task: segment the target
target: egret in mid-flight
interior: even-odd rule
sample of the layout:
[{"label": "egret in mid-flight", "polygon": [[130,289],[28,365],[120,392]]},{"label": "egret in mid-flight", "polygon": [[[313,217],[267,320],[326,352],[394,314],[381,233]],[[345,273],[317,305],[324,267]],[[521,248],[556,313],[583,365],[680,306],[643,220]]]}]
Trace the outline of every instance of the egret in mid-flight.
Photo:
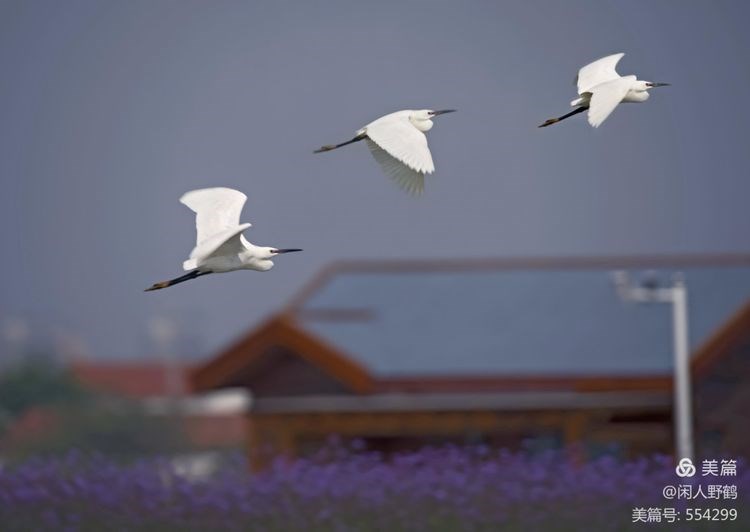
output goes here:
[{"label": "egret in mid-flight", "polygon": [[325,145],[313,153],[326,152],[358,141],[365,140],[372,154],[385,173],[390,177],[403,189],[412,194],[420,194],[424,188],[424,175],[434,173],[434,165],[425,134],[433,127],[432,118],[444,114],[453,112],[456,110],[402,110],[384,116],[368,124],[356,132],[356,136],[350,140],[336,145]]},{"label": "egret in mid-flight", "polygon": [[166,281],[156,283],[145,290],[150,291],[161,289],[211,273],[224,273],[237,270],[269,271],[274,265],[272,259],[281,254],[300,251],[302,249],[284,249],[256,246],[247,241],[242,234],[247,229],[251,227],[251,223],[240,223],[240,214],[247,198],[245,194],[234,189],[218,187],[188,191],[179,200],[196,214],[196,228],[197,232],[196,245],[187,260],[183,262],[183,267],[188,273],[180,277]]},{"label": "egret in mid-flight", "polygon": [[621,102],[633,102],[638,103],[646,101],[649,97],[648,89],[666,86],[670,84],[638,80],[635,75],[621,76],[616,72],[616,65],[625,54],[617,53],[597,60],[581,68],[576,79],[579,97],[571,102],[571,106],[576,107],[573,111],[556,118],[549,119],[538,127],[544,127],[554,124],[569,117],[588,110],[588,122],[594,128],[599,127]]}]

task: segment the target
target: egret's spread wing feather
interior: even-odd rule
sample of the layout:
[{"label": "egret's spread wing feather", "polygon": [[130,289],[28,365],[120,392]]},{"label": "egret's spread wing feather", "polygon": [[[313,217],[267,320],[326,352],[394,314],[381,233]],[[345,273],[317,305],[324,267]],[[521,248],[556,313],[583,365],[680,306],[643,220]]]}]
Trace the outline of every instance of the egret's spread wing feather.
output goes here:
[{"label": "egret's spread wing feather", "polygon": [[197,245],[192,251],[190,255],[190,260],[184,262],[183,266],[186,270],[196,268],[198,263],[207,259],[212,256],[227,256],[237,254],[245,249],[242,236],[242,232],[252,225],[249,223],[246,223],[225,229],[207,238]]},{"label": "egret's spread wing feather", "polygon": [[196,213],[197,247],[203,242],[230,228],[236,228],[240,221],[241,212],[247,197],[241,192],[230,188],[216,187],[189,191],[180,198],[180,202]]},{"label": "egret's spread wing feather", "polygon": [[427,174],[434,172],[434,165],[425,135],[414,126],[405,115],[389,115],[366,126],[366,134],[374,143],[393,157],[416,172]]},{"label": "egret's spread wing feather", "polygon": [[422,193],[424,189],[424,174],[408,167],[381,148],[374,142],[368,138],[367,144],[373,156],[386,174],[400,187],[404,190],[414,195],[418,195]]},{"label": "egret's spread wing feather", "polygon": [[626,77],[617,79],[598,85],[591,90],[592,95],[589,103],[588,120],[589,124],[595,128],[599,126],[608,117],[627,94],[636,76],[628,76]]},{"label": "egret's spread wing feather", "polygon": [[616,79],[620,77],[616,70],[616,65],[625,54],[623,53],[617,53],[597,60],[581,68],[576,79],[578,94],[580,95],[586,92],[590,92],[595,86]]}]

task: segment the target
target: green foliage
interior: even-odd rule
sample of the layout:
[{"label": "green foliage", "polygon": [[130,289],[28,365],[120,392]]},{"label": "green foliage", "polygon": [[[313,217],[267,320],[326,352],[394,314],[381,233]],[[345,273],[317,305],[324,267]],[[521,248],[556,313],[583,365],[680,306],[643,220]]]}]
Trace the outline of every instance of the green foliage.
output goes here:
[{"label": "green foliage", "polygon": [[100,453],[115,459],[125,461],[152,454],[172,454],[185,450],[186,446],[178,418],[170,416],[148,416],[137,403],[119,398],[109,398],[99,397],[87,405],[62,405],[55,408],[56,423],[45,437],[28,443],[14,453],[16,457],[32,455],[53,455],[65,453],[72,449]]},{"label": "green foliage", "polygon": [[90,397],[90,393],[78,383],[68,371],[54,364],[34,360],[12,366],[0,373],[0,435],[8,423],[32,407],[44,405],[80,404]]},{"label": "green foliage", "polygon": [[[0,446],[6,458],[23,458],[36,454],[61,454],[73,449],[93,451],[124,460],[150,454],[160,454],[178,452],[187,448],[177,415],[147,415],[140,402],[128,398],[105,395],[83,387],[66,369],[46,361],[35,359],[6,369],[0,375]],[[38,407],[44,408],[45,425],[42,433],[25,435],[20,439],[9,438],[9,427],[29,410]]]}]

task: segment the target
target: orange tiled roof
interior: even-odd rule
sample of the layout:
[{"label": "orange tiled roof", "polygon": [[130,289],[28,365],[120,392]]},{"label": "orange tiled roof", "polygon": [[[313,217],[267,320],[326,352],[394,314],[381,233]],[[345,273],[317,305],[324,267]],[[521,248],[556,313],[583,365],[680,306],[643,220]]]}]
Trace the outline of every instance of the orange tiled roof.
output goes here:
[{"label": "orange tiled roof", "polygon": [[[78,360],[70,364],[70,370],[76,379],[85,386],[99,391],[117,394],[135,398],[142,398],[164,396],[169,394],[166,368],[163,364],[152,362],[131,362],[127,361],[107,362],[86,361]],[[177,368],[177,384],[183,391],[187,391],[187,375],[190,368],[184,365]]]}]

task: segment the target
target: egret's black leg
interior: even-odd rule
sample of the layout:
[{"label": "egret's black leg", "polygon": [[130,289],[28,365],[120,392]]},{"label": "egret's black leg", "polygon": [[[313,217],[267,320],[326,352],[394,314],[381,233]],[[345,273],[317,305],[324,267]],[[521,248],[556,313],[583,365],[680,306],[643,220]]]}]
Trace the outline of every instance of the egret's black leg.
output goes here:
[{"label": "egret's black leg", "polygon": [[356,142],[363,140],[367,136],[364,134],[357,136],[350,140],[339,144],[333,145],[325,145],[318,149],[312,153],[319,153],[328,151]]},{"label": "egret's black leg", "polygon": [[552,118],[547,120],[542,124],[537,127],[546,127],[553,124],[572,116],[578,114],[587,110],[588,108],[587,106],[578,107],[578,108],[566,114],[556,118]]},{"label": "egret's black leg", "polygon": [[194,270],[182,276],[166,281],[155,283],[144,291],[152,291],[165,288],[177,284],[190,280],[194,279],[200,276],[208,274],[213,272],[207,271],[201,272],[197,270]]}]

